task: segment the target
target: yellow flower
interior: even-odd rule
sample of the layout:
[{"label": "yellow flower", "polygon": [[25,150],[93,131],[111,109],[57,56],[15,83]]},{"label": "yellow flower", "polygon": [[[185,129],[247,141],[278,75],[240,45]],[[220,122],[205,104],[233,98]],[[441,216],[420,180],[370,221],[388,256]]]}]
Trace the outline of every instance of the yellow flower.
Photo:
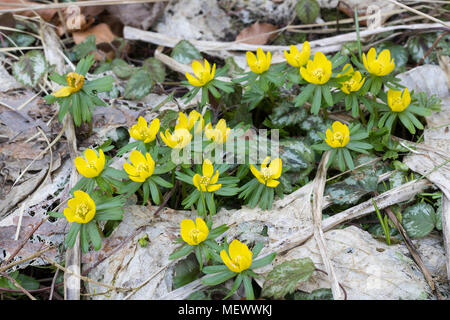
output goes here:
[{"label": "yellow flower", "polygon": [[406,89],[402,92],[400,89],[399,91],[390,89],[388,91],[387,97],[388,105],[391,109],[392,111],[397,112],[401,112],[405,110],[410,104],[411,103],[411,99],[410,94],[408,88],[404,88]]},{"label": "yellow flower", "polygon": [[332,62],[327,59],[325,55],[321,51],[314,54],[314,59],[308,61],[306,67],[300,67],[300,73],[303,78],[310,83],[317,84],[324,84],[329,81],[332,73]]},{"label": "yellow flower", "polygon": [[326,131],[326,137],[325,142],[330,146],[334,148],[344,147],[349,142],[350,138],[350,134],[348,126],[338,121],[335,121],[332,125],[332,131],[328,128]]},{"label": "yellow flower", "polygon": [[54,96],[57,97],[65,97],[70,95],[81,90],[84,84],[84,76],[80,74],[73,72],[69,72],[71,73],[68,73],[66,78],[68,86],[66,86],[51,94]]},{"label": "yellow flower", "polygon": [[136,150],[132,150],[130,154],[130,160],[132,164],[128,163],[123,163],[123,167],[126,172],[131,180],[137,182],[143,182],[154,173],[155,163],[150,154],[147,152],[145,156],[140,152]]},{"label": "yellow flower", "polygon": [[164,135],[161,131],[160,136],[166,145],[170,147],[171,148],[177,149],[181,149],[191,142],[192,136],[188,130],[186,128],[176,127],[173,133],[171,134],[168,128],[166,130]]},{"label": "yellow flower", "polygon": [[94,202],[90,196],[86,193],[80,190],[74,191],[74,198],[68,200],[68,208],[64,208],[64,215],[69,222],[86,223],[90,222],[94,218],[96,211],[96,207]]},{"label": "yellow flower", "polygon": [[360,90],[365,81],[365,78],[362,78],[361,73],[358,71],[355,72],[350,64],[346,64],[343,68],[344,71],[347,67],[348,67],[347,71],[343,72],[344,73],[338,75],[338,77],[345,76],[351,76],[351,78],[341,83],[341,89],[344,93],[349,94],[352,92],[356,92]]},{"label": "yellow flower", "polygon": [[219,173],[218,169],[214,175],[214,169],[212,164],[209,159],[205,159],[202,166],[202,176],[196,173],[193,177],[193,181],[194,185],[199,191],[204,192],[213,192],[221,188],[222,184],[216,184],[219,178]]},{"label": "yellow flower", "polygon": [[365,67],[369,73],[379,76],[384,76],[390,73],[394,70],[395,66],[394,61],[391,57],[389,49],[385,49],[377,56],[376,50],[372,47],[368,52],[367,57],[363,53],[363,62]]},{"label": "yellow flower", "polygon": [[193,220],[187,219],[182,220],[180,226],[180,231],[182,239],[191,246],[200,244],[202,242],[208,237],[209,230],[206,224],[202,218],[198,217],[197,216],[195,224]]},{"label": "yellow flower", "polygon": [[260,74],[268,70],[270,66],[271,62],[271,53],[267,51],[267,56],[266,56],[261,48],[258,48],[256,57],[253,52],[248,51],[246,54],[247,62],[252,72],[259,74]]},{"label": "yellow flower", "polygon": [[192,110],[187,117],[184,113],[180,112],[178,118],[177,123],[179,127],[183,127],[190,131],[191,129],[195,127],[194,132],[197,133],[201,131],[203,129],[204,125],[204,120],[201,114],[195,110]]},{"label": "yellow flower", "polygon": [[225,119],[220,119],[216,125],[216,126],[213,130],[211,123],[207,123],[209,124],[205,127],[205,134],[208,139],[212,140],[217,143],[222,144],[226,142],[231,130],[230,128],[227,128],[226,121]]},{"label": "yellow flower", "polygon": [[138,123],[134,125],[130,128],[130,136],[135,139],[137,140],[141,140],[145,143],[148,143],[154,140],[155,140],[157,134],[160,128],[160,120],[157,118],[153,119],[149,126],[148,125],[146,120],[141,116],[140,116],[138,120]]},{"label": "yellow flower", "polygon": [[228,250],[229,256],[224,249],[219,253],[224,263],[230,270],[234,272],[239,273],[247,269],[251,266],[252,262],[253,253],[248,249],[247,245],[237,240],[233,240],[229,246]]},{"label": "yellow flower", "polygon": [[261,165],[261,169],[259,172],[251,163],[250,167],[252,174],[257,178],[259,182],[269,187],[276,188],[280,182],[277,180],[281,176],[282,168],[282,160],[279,158],[273,159],[267,167],[270,157],[266,157]]},{"label": "yellow flower", "polygon": [[310,56],[310,46],[308,41],[304,41],[301,52],[293,45],[290,46],[290,53],[288,53],[285,49],[284,54],[287,61],[291,66],[299,68],[307,64],[308,60]]},{"label": "yellow flower", "polygon": [[76,168],[80,174],[87,178],[92,178],[96,177],[100,175],[104,168],[105,162],[105,156],[102,149],[99,150],[99,155],[97,156],[96,152],[92,149],[86,149],[84,153],[84,158],[80,156],[76,157],[74,162]]},{"label": "yellow flower", "polygon": [[204,86],[212,80],[214,79],[215,72],[216,66],[217,65],[213,64],[212,71],[209,63],[205,58],[204,62],[204,66],[198,61],[195,60],[192,64],[192,67],[195,77],[190,74],[186,71],[185,75],[191,85],[198,87],[202,87]]}]

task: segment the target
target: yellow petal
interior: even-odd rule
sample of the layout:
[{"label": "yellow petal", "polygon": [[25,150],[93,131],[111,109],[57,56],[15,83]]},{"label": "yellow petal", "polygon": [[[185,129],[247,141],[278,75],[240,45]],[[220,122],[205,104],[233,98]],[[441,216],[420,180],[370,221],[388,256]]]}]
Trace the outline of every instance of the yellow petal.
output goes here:
[{"label": "yellow petal", "polygon": [[273,179],[277,179],[281,176],[282,168],[282,160],[279,158],[275,158],[277,159],[272,160],[269,166],[270,171],[271,170]]},{"label": "yellow petal", "polygon": [[86,149],[84,153],[84,156],[88,162],[93,162],[97,160],[98,158],[98,157],[96,153],[93,149]]},{"label": "yellow petal", "polygon": [[203,162],[202,169],[203,176],[210,178],[211,178],[214,173],[214,169],[212,164],[210,160],[209,159],[205,159]]},{"label": "yellow petal", "polygon": [[137,173],[136,168],[129,163],[127,162],[126,161],[123,165],[123,168],[128,175],[132,176],[136,176],[138,175],[138,171]]},{"label": "yellow petal", "polygon": [[252,166],[254,165],[252,163],[250,166],[250,169],[253,175],[259,180],[261,179],[261,174],[256,167]]},{"label": "yellow petal", "polygon": [[236,266],[231,260],[225,250],[223,250],[220,252],[220,256],[225,265],[232,271],[238,273],[240,272],[239,268],[236,267]]},{"label": "yellow petal", "polygon": [[203,85],[203,83],[201,81],[190,74],[186,72],[185,75],[189,83],[194,86],[198,87],[202,87]]},{"label": "yellow petal", "polygon": [[200,184],[201,176],[199,174],[195,174],[193,177],[193,183],[196,188],[200,191],[202,191],[201,185]]},{"label": "yellow petal", "polygon": [[51,94],[54,96],[57,97],[66,97],[75,92],[75,89],[72,87],[66,86],[62,88]]},{"label": "yellow petal", "polygon": [[[202,233],[206,235],[205,239],[209,233],[209,230],[206,224],[202,218],[198,217],[196,219],[196,226]],[[203,238],[202,242],[204,240]]]},{"label": "yellow petal", "polygon": [[410,94],[408,88],[405,88],[404,92],[403,90],[402,99],[403,105],[405,109],[410,105],[411,101],[411,99]]},{"label": "yellow petal", "polygon": [[277,187],[280,182],[276,180],[271,179],[273,180],[271,180],[267,181],[266,186],[269,187],[273,188]]},{"label": "yellow petal", "polygon": [[222,184],[211,184],[207,186],[207,191],[210,192],[214,192],[221,188]]},{"label": "yellow petal", "polygon": [[204,70],[204,68],[200,62],[196,60],[195,59],[192,63],[192,65],[193,71],[196,77],[200,79],[202,74]]},{"label": "yellow petal", "polygon": [[217,183],[217,182],[219,178],[219,170],[216,170],[216,172],[212,178],[210,180],[210,184],[214,184]]},{"label": "yellow petal", "polygon": [[190,219],[183,219],[180,224],[180,233],[183,240],[190,245],[195,245],[195,244],[190,234],[191,230],[195,228],[195,222]]}]

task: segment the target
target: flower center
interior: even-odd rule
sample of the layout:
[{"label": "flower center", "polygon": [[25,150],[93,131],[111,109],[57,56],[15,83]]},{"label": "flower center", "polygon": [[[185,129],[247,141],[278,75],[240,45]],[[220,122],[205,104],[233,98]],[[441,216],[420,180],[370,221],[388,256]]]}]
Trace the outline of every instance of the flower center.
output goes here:
[{"label": "flower center", "polygon": [[140,129],[139,132],[142,138],[144,138],[144,140],[149,137],[148,129],[144,127]]},{"label": "flower center", "polygon": [[193,242],[198,243],[198,240],[200,233],[201,235],[201,231],[199,229],[195,228],[193,229],[189,232],[190,237],[192,238]]},{"label": "flower center", "polygon": [[147,163],[143,162],[139,163],[136,167],[136,170],[139,172],[143,172],[143,171],[147,172],[149,171],[149,167]]},{"label": "flower center", "polygon": [[92,169],[97,169],[96,166],[96,162],[94,161],[89,161],[88,163],[87,161],[87,166]]},{"label": "flower center", "polygon": [[337,132],[333,133],[333,139],[338,141],[342,144],[344,137],[344,135],[340,132]]},{"label": "flower center", "polygon": [[85,203],[81,203],[76,207],[75,214],[76,215],[84,220],[88,212],[89,212],[89,208],[87,204]]},{"label": "flower center", "polygon": [[203,186],[205,186],[209,185],[210,181],[210,178],[206,176],[202,176],[200,180],[200,184]]},{"label": "flower center", "polygon": [[268,167],[264,168],[261,169],[261,174],[264,180],[267,181],[271,179],[272,174],[272,170]]},{"label": "flower center", "polygon": [[320,81],[321,81],[324,76],[324,72],[323,69],[319,68],[320,69],[315,69],[312,73],[313,76]]}]

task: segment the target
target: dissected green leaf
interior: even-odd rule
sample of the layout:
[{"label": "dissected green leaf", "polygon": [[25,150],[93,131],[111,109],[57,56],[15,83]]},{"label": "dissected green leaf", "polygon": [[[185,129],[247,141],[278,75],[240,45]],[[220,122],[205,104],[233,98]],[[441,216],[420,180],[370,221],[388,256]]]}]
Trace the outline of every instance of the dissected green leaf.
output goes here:
[{"label": "dissected green leaf", "polygon": [[76,61],[77,60],[79,60],[83,58],[92,52],[96,50],[96,36],[93,34],[91,34],[82,42],[74,46],[72,50],[73,54],[74,53]]},{"label": "dissected green leaf", "polygon": [[271,298],[279,299],[283,298],[286,294],[291,293],[296,289],[298,282],[302,281],[303,282],[308,280],[314,272],[315,268],[313,261],[309,258],[302,258],[283,262],[275,267],[267,276],[262,289],[262,296]]},{"label": "dissected green leaf", "polygon": [[32,50],[21,56],[19,60],[12,65],[12,69],[14,77],[20,82],[25,85],[34,87],[45,73],[47,70],[47,65],[46,61],[42,52],[37,50]]}]

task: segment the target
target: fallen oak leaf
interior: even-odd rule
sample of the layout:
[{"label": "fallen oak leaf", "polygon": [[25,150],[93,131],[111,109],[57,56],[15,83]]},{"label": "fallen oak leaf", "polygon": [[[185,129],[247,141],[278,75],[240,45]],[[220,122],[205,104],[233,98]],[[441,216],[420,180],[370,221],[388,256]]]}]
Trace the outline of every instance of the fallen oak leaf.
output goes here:
[{"label": "fallen oak leaf", "polygon": [[257,45],[263,45],[272,39],[276,37],[277,33],[273,31],[278,30],[277,26],[267,23],[262,23],[256,22],[250,26],[245,28],[237,35],[236,40],[238,42]]}]

